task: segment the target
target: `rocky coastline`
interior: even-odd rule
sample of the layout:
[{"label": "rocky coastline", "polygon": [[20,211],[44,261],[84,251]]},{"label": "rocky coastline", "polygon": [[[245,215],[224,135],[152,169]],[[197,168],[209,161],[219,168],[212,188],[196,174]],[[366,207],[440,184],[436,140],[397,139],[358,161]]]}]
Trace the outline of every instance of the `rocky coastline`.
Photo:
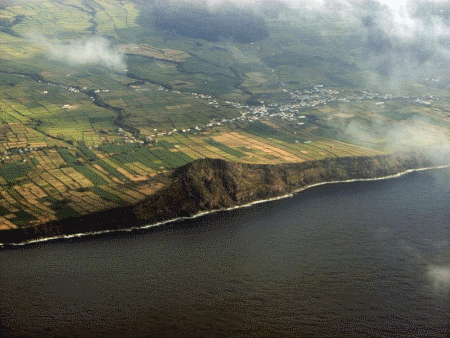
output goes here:
[{"label": "rocky coastline", "polygon": [[308,162],[273,165],[258,165],[205,158],[194,161],[172,172],[168,184],[144,200],[134,205],[107,210],[76,218],[67,218],[36,226],[0,231],[0,242],[5,246],[43,239],[124,229],[137,228],[181,218],[191,217],[202,213],[242,206],[255,202],[284,196],[320,183],[354,180],[361,180],[387,177],[411,170],[449,165],[450,159],[448,151],[442,150],[410,151],[370,157],[340,157]]}]

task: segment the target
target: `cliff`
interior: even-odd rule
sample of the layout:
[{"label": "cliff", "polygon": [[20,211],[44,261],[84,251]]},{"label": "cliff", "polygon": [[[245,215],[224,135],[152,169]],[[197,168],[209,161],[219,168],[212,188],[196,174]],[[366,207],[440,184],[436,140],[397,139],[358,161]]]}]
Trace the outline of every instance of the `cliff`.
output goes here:
[{"label": "cliff", "polygon": [[149,222],[156,222],[179,217],[188,217],[203,211],[222,209],[246,204],[259,200],[285,195],[314,184],[323,182],[340,181],[351,179],[364,179],[388,176],[411,169],[430,167],[436,165],[431,156],[420,152],[410,152],[370,157],[354,157],[336,158],[310,162],[292,164],[270,165],[257,165],[225,161],[214,159],[204,159],[193,162],[181,168],[173,173],[171,183],[144,201],[135,206],[134,212],[137,219]]},{"label": "cliff", "polygon": [[169,220],[181,217],[188,217],[202,212],[244,205],[255,201],[284,195],[317,183],[353,179],[364,179],[389,176],[408,170],[436,166],[450,163],[448,153],[433,154],[415,151],[370,157],[355,157],[337,158],[293,164],[267,165],[255,165],[212,159],[201,159],[188,164],[171,173],[169,183],[147,199],[133,206],[113,209],[74,219],[70,218],[52,222],[40,226],[1,231],[0,236],[0,243],[17,243],[42,238],[55,237],[73,234],[135,227]]}]

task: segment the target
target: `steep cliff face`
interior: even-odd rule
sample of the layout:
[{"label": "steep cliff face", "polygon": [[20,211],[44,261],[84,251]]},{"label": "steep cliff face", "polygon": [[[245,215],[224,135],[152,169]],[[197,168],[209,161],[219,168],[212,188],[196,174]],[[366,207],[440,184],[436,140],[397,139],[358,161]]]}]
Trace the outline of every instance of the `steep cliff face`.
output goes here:
[{"label": "steep cliff face", "polygon": [[135,207],[135,214],[138,219],[150,222],[156,222],[172,218],[192,216],[199,212],[236,206],[267,198],[281,196],[315,183],[380,177],[391,175],[410,169],[429,167],[436,164],[427,154],[418,152],[411,152],[371,157],[359,157],[328,159],[319,161],[295,164],[273,165],[255,165],[212,159],[202,159],[189,164],[181,168],[174,173],[172,183]]},{"label": "steep cliff face", "polygon": [[167,185],[143,201],[133,206],[109,210],[73,219],[69,218],[34,227],[0,231],[0,243],[14,243],[41,238],[52,237],[81,233],[134,227],[165,221],[181,217],[189,217],[201,212],[237,206],[260,200],[284,195],[316,183],[354,179],[363,179],[389,176],[406,170],[450,164],[450,157],[448,151],[443,151],[438,154],[432,154],[423,151],[391,154],[372,157],[358,157],[338,158],[294,164],[270,165],[256,165],[232,162],[214,159],[201,159],[188,164],[172,173]]}]

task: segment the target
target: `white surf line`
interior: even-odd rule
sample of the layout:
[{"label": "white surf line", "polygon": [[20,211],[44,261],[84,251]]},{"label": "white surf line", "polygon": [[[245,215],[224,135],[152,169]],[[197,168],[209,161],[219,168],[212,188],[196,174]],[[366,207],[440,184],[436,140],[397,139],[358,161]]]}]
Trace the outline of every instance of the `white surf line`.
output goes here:
[{"label": "white surf line", "polygon": [[320,182],[297,189],[290,193],[275,197],[251,202],[246,204],[225,208],[200,212],[192,216],[186,217],[180,217],[164,221],[141,226],[136,226],[128,228],[104,230],[92,232],[81,233],[51,237],[27,241],[19,243],[0,243],[0,248],[4,246],[21,246],[34,243],[43,242],[60,239],[68,239],[76,237],[92,236],[114,232],[128,232],[156,227],[170,223],[174,223],[178,221],[193,219],[210,214],[223,211],[228,211],[237,209],[250,207],[254,205],[291,197],[298,193],[317,186],[332,184],[383,180],[401,177],[409,173],[429,170],[450,168],[450,165],[440,165],[442,166],[429,167],[405,170],[396,174],[386,176],[370,178],[353,179],[332,181]]},{"label": "white surf line", "polygon": [[409,173],[428,170],[441,169],[446,168],[450,168],[450,165],[441,165],[443,166],[430,167],[413,169],[409,169],[399,173],[391,175],[379,177],[371,178],[351,179],[345,180],[331,181],[321,182],[313,184],[297,189],[290,193],[272,198],[254,201],[246,204],[232,207],[214,210],[209,211],[200,213],[190,217],[186,217],[186,219],[195,218],[207,214],[222,211],[233,210],[241,208],[249,207],[253,205],[268,202],[291,197],[298,193],[309,189],[314,187],[323,185],[344,183],[359,182],[368,181],[385,180],[393,178],[397,178],[405,175]]}]

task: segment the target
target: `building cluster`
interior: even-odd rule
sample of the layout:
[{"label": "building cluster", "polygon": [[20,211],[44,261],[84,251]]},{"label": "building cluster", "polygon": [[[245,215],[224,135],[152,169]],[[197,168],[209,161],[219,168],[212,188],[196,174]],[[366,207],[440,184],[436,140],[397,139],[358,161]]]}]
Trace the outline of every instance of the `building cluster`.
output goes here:
[{"label": "building cluster", "polygon": [[[261,105],[253,106],[227,100],[222,101],[210,95],[195,93],[189,93],[196,98],[209,100],[208,104],[216,108],[223,106],[233,107],[241,112],[240,117],[230,118],[214,118],[204,125],[198,125],[194,127],[182,129],[175,129],[167,131],[160,131],[149,136],[147,140],[155,141],[156,138],[177,133],[196,133],[208,130],[226,124],[241,122],[268,121],[272,119],[280,119],[297,123],[297,125],[304,125],[306,116],[300,112],[303,108],[325,106],[329,103],[342,103],[354,101],[359,101],[376,100],[376,106],[383,106],[386,101],[400,99],[413,99],[415,103],[429,105],[433,102],[428,99],[423,99],[416,97],[387,94],[380,95],[380,93],[364,91],[359,95],[343,95],[342,91],[326,88],[321,84],[316,84],[307,89],[290,91],[284,89],[282,90],[290,95],[288,100],[284,104],[278,103],[267,103],[261,102]],[[167,90],[162,86],[158,90]],[[354,115],[347,116],[346,114],[345,118],[352,117]],[[181,94],[178,90],[173,92]]]},{"label": "building cluster", "polygon": [[[80,89],[76,87],[68,86],[65,85],[48,82],[44,83],[49,86],[58,87],[67,90],[71,92],[76,93],[80,92]],[[48,94],[48,91],[43,91],[43,94]],[[42,83],[42,81],[40,80],[37,81],[40,83]],[[86,87],[82,88],[85,89],[86,89]]]},{"label": "building cluster", "polygon": [[[10,148],[7,150],[3,151],[1,158],[1,162],[3,163],[8,162],[11,160],[11,156],[16,155],[21,155],[41,150],[44,148],[38,147],[18,147],[16,148]],[[22,162],[26,162],[25,158]]]},{"label": "building cluster", "polygon": [[[224,106],[232,107],[240,111],[241,116],[233,118],[214,118],[204,125],[197,125],[189,128],[165,130],[160,130],[154,129],[154,133],[144,138],[138,138],[119,127],[117,132],[123,139],[124,143],[136,143],[140,144],[157,142],[158,137],[168,136],[174,133],[194,133],[194,134],[226,124],[241,122],[268,121],[272,119],[280,119],[297,123],[297,125],[304,125],[306,116],[300,110],[307,108],[325,106],[331,103],[344,103],[354,101],[359,101],[376,100],[375,105],[384,107],[385,101],[401,99],[410,99],[415,103],[430,106],[435,98],[431,97],[425,98],[387,94],[381,95],[375,92],[364,91],[359,95],[343,95],[344,90],[329,89],[320,84],[314,84],[306,89],[290,91],[286,89],[284,84],[281,82],[282,91],[289,95],[285,102],[281,103],[265,103],[263,100],[260,105],[247,105],[231,101],[222,101],[210,95],[193,92],[187,94],[199,99],[208,100],[208,105],[217,108]],[[73,92],[79,92],[80,90],[74,87],[49,83],[47,85],[54,86],[58,86]],[[95,89],[95,93],[104,93],[109,92],[109,89]],[[156,90],[165,91],[170,90],[160,85]],[[73,108],[68,103],[61,107],[66,109]],[[175,94],[184,94],[177,90],[170,91]],[[95,96],[90,98],[95,101]],[[82,90],[86,90],[85,86]]]}]

